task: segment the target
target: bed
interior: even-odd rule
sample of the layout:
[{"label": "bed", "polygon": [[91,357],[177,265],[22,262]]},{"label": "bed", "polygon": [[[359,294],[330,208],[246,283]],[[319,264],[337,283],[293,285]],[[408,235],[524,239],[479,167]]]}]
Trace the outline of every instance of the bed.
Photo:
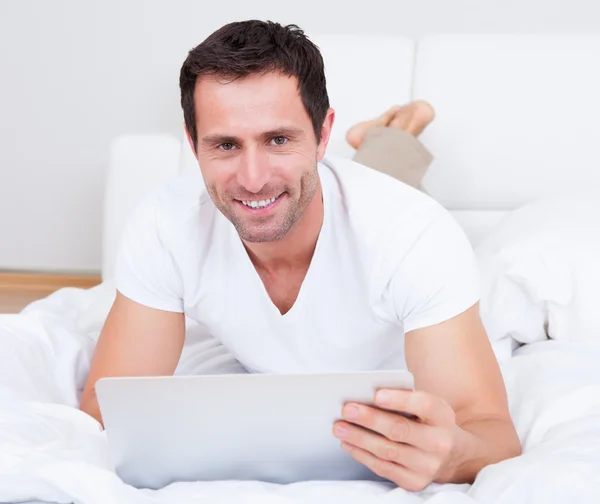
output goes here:
[{"label": "bed", "polygon": [[[195,169],[189,147],[180,137],[168,135],[133,135],[117,138],[112,144],[105,205],[102,284],[92,289],[64,289],[27,307],[18,315],[0,315],[0,502],[122,503],[252,502],[269,503],[528,503],[600,502],[600,322],[597,288],[600,282],[600,127],[600,75],[595,64],[600,58],[599,36],[432,35],[416,41],[390,36],[322,35],[314,37],[324,53],[333,106],[338,109],[338,121],[331,147],[332,155],[351,156],[342,134],[351,123],[413,98],[425,98],[435,105],[438,116],[421,140],[437,156],[423,183],[425,190],[445,205],[465,229],[476,251],[482,272],[482,316],[502,368],[509,395],[511,411],[523,445],[524,455],[483,469],[473,485],[432,485],[421,493],[411,493],[379,482],[308,482],[285,486],[254,482],[176,483],[157,491],[139,490],[123,484],[112,469],[104,435],[96,422],[76,409],[95,343],[114,296],[113,273],[115,244],[129,211],[144,194],[182,170]],[[236,372],[238,364],[218,343],[199,333],[191,323],[177,373]]]}]

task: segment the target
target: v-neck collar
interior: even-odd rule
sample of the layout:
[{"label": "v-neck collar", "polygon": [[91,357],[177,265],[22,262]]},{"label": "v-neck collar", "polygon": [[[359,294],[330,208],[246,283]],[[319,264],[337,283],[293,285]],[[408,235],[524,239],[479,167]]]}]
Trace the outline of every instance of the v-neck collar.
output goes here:
[{"label": "v-neck collar", "polygon": [[331,204],[323,174],[319,165],[319,173],[321,184],[321,196],[323,200],[323,219],[321,227],[310,263],[295,300],[291,307],[286,313],[282,314],[271,298],[242,241],[233,225],[230,226],[234,235],[234,241],[245,269],[249,269],[249,274],[252,278],[252,288],[256,288],[256,293],[251,294],[261,297],[269,307],[269,310],[276,319],[286,321],[294,319],[297,313],[302,311],[304,300],[307,294],[314,282],[315,270],[318,268],[322,254],[321,250],[326,236],[329,231],[329,213]]}]

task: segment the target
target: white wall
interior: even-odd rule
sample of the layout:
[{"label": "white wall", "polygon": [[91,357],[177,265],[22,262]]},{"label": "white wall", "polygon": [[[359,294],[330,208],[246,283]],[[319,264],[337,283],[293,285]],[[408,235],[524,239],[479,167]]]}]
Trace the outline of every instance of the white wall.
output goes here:
[{"label": "white wall", "polygon": [[269,19],[298,24],[310,34],[325,32],[363,32],[396,33],[414,37],[430,32],[600,32],[600,4],[595,0],[402,0],[346,2],[335,0],[272,1],[134,0],[0,0],[0,269],[100,271],[101,216],[108,143],[116,135],[128,132],[167,132],[178,134],[182,124],[178,92],[178,70],[188,50],[225,22],[250,18]]}]

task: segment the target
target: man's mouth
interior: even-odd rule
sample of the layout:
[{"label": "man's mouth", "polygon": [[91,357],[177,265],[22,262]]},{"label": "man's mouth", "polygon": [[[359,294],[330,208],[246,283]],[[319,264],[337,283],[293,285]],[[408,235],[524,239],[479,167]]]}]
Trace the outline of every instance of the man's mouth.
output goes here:
[{"label": "man's mouth", "polygon": [[279,195],[268,199],[254,200],[237,200],[241,203],[247,207],[254,209],[261,209],[266,208],[272,205],[280,198],[281,194]]}]

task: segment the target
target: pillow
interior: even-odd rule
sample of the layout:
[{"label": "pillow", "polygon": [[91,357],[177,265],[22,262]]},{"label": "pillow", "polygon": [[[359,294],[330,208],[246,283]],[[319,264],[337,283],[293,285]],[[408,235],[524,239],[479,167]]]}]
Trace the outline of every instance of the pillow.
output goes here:
[{"label": "pillow", "polygon": [[578,196],[539,200],[512,212],[498,224],[491,234],[475,248],[481,271],[482,286],[481,315],[491,340],[510,338],[519,345],[547,339],[581,341],[600,340],[600,193],[586,193]]}]

